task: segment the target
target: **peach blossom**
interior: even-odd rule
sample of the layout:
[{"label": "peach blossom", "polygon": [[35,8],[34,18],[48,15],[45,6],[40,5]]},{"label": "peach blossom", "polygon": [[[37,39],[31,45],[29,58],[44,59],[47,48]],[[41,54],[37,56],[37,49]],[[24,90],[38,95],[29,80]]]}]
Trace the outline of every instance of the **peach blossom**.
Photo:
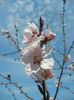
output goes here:
[{"label": "peach blossom", "polygon": [[57,35],[53,33],[49,30],[51,29],[47,29],[45,32],[45,37],[46,41],[48,41],[53,40],[56,36]]},{"label": "peach blossom", "polygon": [[[22,55],[21,60],[23,64],[25,64],[27,66],[28,65],[31,66],[31,68],[29,67],[26,68],[26,73],[27,73],[27,71],[33,71],[34,72],[34,71],[37,71],[40,67],[41,69],[52,69],[52,66],[54,65],[54,61],[53,58],[48,58],[49,55],[49,56],[51,51],[49,46],[46,46],[46,48],[40,48],[39,46],[33,46],[31,45],[30,47],[27,47],[23,49],[22,53],[23,55]],[[51,76],[50,77],[51,78]],[[46,49],[47,48],[47,49]]]},{"label": "peach blossom", "polygon": [[37,78],[39,79],[37,80],[43,81],[44,80],[53,78],[54,74],[52,70],[53,69],[49,69],[43,70],[45,69],[40,69],[35,73]]}]

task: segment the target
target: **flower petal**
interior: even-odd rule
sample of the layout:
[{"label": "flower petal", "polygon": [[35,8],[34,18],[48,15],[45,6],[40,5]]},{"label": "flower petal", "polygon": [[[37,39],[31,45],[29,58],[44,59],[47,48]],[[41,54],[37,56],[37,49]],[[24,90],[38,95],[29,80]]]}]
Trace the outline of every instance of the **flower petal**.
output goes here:
[{"label": "flower petal", "polygon": [[44,58],[50,55],[51,51],[51,49],[50,45],[43,47],[43,54],[44,52],[43,56]]},{"label": "flower petal", "polygon": [[43,61],[41,63],[41,68],[44,69],[52,69],[53,64],[54,66],[54,62],[53,58],[49,58],[47,59],[43,59]]},{"label": "flower petal", "polygon": [[38,64],[31,64],[31,70],[33,71],[37,71],[40,67],[40,65]]}]

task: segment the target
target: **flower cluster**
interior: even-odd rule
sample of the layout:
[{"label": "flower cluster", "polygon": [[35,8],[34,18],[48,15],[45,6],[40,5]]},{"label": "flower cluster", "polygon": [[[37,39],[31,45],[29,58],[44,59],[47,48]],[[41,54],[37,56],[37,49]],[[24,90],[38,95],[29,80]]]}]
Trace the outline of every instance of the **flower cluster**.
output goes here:
[{"label": "flower cluster", "polygon": [[[24,38],[22,42],[22,43],[26,43],[27,44],[22,50],[22,55],[21,59],[22,63],[26,66],[25,69],[25,71],[27,74],[32,76],[32,74],[34,74],[38,80],[42,81],[47,79],[51,79],[52,78],[54,74],[52,68],[54,64],[54,62],[53,58],[50,58],[49,56],[51,53],[51,49],[49,45],[46,45],[44,44],[51,40],[53,40],[56,36],[56,34],[52,33],[49,28],[45,31],[45,35],[41,34],[40,36],[37,28],[37,27],[34,23],[30,24],[29,22],[27,25],[27,28],[24,29]],[[42,41],[42,45],[41,43]],[[42,32],[43,34],[43,31]]]}]

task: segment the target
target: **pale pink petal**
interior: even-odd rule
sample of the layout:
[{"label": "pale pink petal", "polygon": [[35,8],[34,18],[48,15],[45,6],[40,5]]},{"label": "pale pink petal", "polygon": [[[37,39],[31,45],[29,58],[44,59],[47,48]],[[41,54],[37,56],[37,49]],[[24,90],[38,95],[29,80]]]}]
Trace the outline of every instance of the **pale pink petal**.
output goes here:
[{"label": "pale pink petal", "polygon": [[31,30],[33,34],[37,34],[37,28],[35,24],[33,23],[31,24],[29,23],[27,24],[29,29]]},{"label": "pale pink petal", "polygon": [[37,78],[39,78],[37,79],[41,81],[53,78],[54,74],[52,70],[50,69],[45,70],[41,69],[39,70],[35,73]]},{"label": "pale pink petal", "polygon": [[42,48],[38,47],[40,46],[34,46],[36,47],[32,47],[32,49],[29,53],[30,57],[34,58],[36,56],[41,56],[42,54]]},{"label": "pale pink petal", "polygon": [[54,61],[53,58],[46,58],[48,59],[43,59],[43,61],[41,63],[41,68],[44,69],[52,69],[53,65],[54,65]]},{"label": "pale pink petal", "polygon": [[45,37],[47,41],[53,40],[56,36],[57,35],[53,33],[49,30],[51,29],[47,29],[45,33]]},{"label": "pale pink petal", "polygon": [[28,28],[24,29],[24,38],[22,42],[23,43],[32,43],[37,37],[37,28],[35,24],[33,22],[32,24],[28,23],[27,26],[28,24]]},{"label": "pale pink petal", "polygon": [[31,63],[32,59],[30,58],[28,53],[26,54],[24,54],[21,58],[22,63],[25,64]]},{"label": "pale pink petal", "polygon": [[[21,58],[22,63],[24,63],[25,65],[30,63],[31,64],[31,68],[33,72],[33,70],[37,70],[40,67],[40,64],[42,59],[42,49],[39,46],[35,46],[35,47],[31,46],[24,49],[22,52],[23,52],[23,54]],[[27,50],[26,49],[27,49]],[[26,50],[26,51],[25,50]]]},{"label": "pale pink petal", "polygon": [[33,64],[32,62],[31,67],[32,72],[33,71],[37,71],[40,67],[40,65],[38,64]]},{"label": "pale pink petal", "polygon": [[43,49],[43,56],[44,58],[50,55],[51,53],[51,48],[49,44],[48,46],[44,46]]}]

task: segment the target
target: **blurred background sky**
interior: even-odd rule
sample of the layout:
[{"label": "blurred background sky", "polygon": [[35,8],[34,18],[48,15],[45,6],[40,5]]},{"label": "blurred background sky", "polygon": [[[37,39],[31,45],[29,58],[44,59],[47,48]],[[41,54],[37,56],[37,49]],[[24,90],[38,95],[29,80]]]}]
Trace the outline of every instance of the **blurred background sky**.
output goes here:
[{"label": "blurred background sky", "polygon": [[[53,41],[49,42],[56,48],[62,51],[63,50],[62,35],[62,26],[59,14],[62,12],[63,3],[62,1],[64,0],[0,0],[0,34],[2,29],[8,29],[13,35],[14,37],[14,30],[15,32],[14,25],[15,23],[16,25],[19,30],[19,35],[20,47],[23,47],[22,42],[24,30],[25,27],[28,22],[30,23],[34,22],[35,24],[39,24],[39,21],[40,15],[43,19],[45,24],[44,27],[44,31],[46,27],[46,25],[47,23],[52,31],[52,32],[56,33],[56,37]],[[19,85],[21,85],[23,86],[23,90],[36,100],[41,100],[41,96],[42,97],[38,90],[35,82],[30,77],[26,75],[24,69],[24,65],[20,62],[22,61],[15,61],[14,58],[18,56],[16,55],[8,56],[3,59],[2,59],[1,55],[4,53],[9,51],[10,52],[14,51],[15,49],[11,47],[6,38],[0,35],[0,73],[7,75],[9,72],[11,75],[11,79],[14,81],[18,81]],[[68,49],[72,43],[72,41],[74,38],[74,0],[65,0],[67,1],[66,3],[65,20],[66,27],[65,30],[66,34],[67,52],[68,50]],[[56,88],[56,87],[54,84],[55,81],[57,76],[59,75],[59,71],[55,71],[55,75],[53,79],[47,80],[47,84],[50,92],[50,94],[53,98],[54,96]],[[62,98],[59,100],[74,100],[74,95],[72,94],[68,91],[64,89],[65,90],[61,89],[60,90],[57,98]],[[5,87],[0,85],[0,100],[13,100],[13,98],[6,88]],[[67,75],[62,78],[62,82],[63,81],[65,86],[69,87],[70,89],[74,90],[74,82],[71,80],[74,80],[74,73],[71,71],[73,73],[71,77]],[[15,86],[10,85],[10,87],[15,94],[17,100],[29,100],[21,94],[20,94],[19,90],[14,87]],[[56,53],[56,57],[61,60],[62,57],[60,56]],[[0,82],[6,82],[6,80],[5,80],[0,77]],[[73,58],[73,54],[71,51],[71,61]],[[54,67],[58,67],[59,66],[55,63]],[[68,65],[67,63],[66,65]]]}]

